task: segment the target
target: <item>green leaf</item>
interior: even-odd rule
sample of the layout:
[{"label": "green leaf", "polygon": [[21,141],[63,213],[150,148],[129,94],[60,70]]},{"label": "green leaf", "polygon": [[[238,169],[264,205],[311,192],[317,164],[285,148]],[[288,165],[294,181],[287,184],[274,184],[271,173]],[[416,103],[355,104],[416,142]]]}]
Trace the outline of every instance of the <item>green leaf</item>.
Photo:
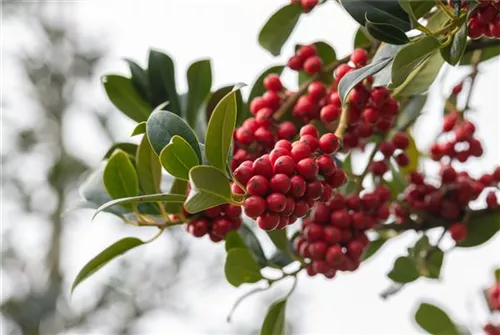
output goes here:
[{"label": "green leaf", "polygon": [[377,239],[370,242],[370,243],[365,250],[361,258],[364,262],[365,261],[372,257],[387,241],[387,239],[382,237]]},{"label": "green leaf", "polygon": [[381,41],[395,45],[403,45],[409,43],[410,41],[404,31],[395,26],[384,23],[379,23],[370,21],[367,17],[365,27],[371,36]]},{"label": "green leaf", "polygon": [[[206,106],[206,110],[205,115],[206,120],[210,120],[212,113],[215,108],[224,97],[232,91],[235,85],[229,85],[221,88],[212,93],[208,102]],[[242,96],[241,91],[237,90],[236,93],[236,103],[238,111],[243,110],[244,105]],[[240,113],[238,113],[237,118],[240,122],[245,121],[240,118]],[[248,105],[244,108],[248,109]]]},{"label": "green leaf", "polygon": [[419,326],[427,332],[432,335],[459,335],[460,333],[456,326],[450,318],[444,311],[437,307],[433,305],[426,303],[422,303],[419,307],[415,314],[415,319]]},{"label": "green leaf", "polygon": [[388,182],[391,192],[393,201],[394,200],[396,200],[399,195],[402,194],[405,189],[408,185],[408,183],[406,179],[391,165],[392,180]]},{"label": "green leaf", "polygon": [[294,259],[293,259],[288,255],[281,251],[278,250],[274,253],[273,253],[269,259],[269,263],[275,266],[282,268],[294,262]]},{"label": "green leaf", "polygon": [[407,283],[412,282],[419,278],[420,275],[416,266],[416,265],[412,259],[408,257],[399,257],[396,261],[394,265],[392,270],[388,273],[388,277],[395,282],[400,283]]},{"label": "green leaf", "polygon": [[203,103],[205,102],[210,92],[212,84],[212,78],[211,63],[209,59],[201,60],[191,64],[187,71],[188,90],[187,103],[185,114],[188,123],[191,127],[195,127],[199,112]]},{"label": "green leaf", "polygon": [[[243,106],[242,108],[238,108],[239,112],[237,118],[237,126],[241,124],[245,120],[251,116],[249,109],[249,103],[255,98],[262,95],[266,92],[263,82],[266,77],[270,74],[276,74],[281,75],[285,67],[281,65],[279,66],[273,66],[267,69],[261,73],[255,81],[250,91],[248,99],[248,103]],[[221,94],[218,101],[233,88],[229,85],[223,95]]]},{"label": "green leaf", "polygon": [[113,153],[113,154],[108,161],[104,170],[103,177],[104,184],[109,195],[114,199],[137,196],[140,192],[138,179],[136,171],[128,155],[124,151],[118,150]]},{"label": "green leaf", "polygon": [[357,48],[366,45],[370,44],[373,37],[371,37],[365,27],[361,26],[363,27],[359,27],[355,35],[354,42],[354,48]]},{"label": "green leaf", "polygon": [[423,0],[404,0],[410,3],[414,17],[417,19],[422,17],[426,14],[433,8],[435,4],[431,1]]},{"label": "green leaf", "polygon": [[239,233],[244,242],[246,246],[252,253],[256,258],[258,263],[261,267],[265,267],[267,264],[267,259],[262,248],[260,243],[258,239],[254,233],[247,225],[243,224],[239,230]]},{"label": "green leaf", "polygon": [[[500,55],[500,46],[496,45],[482,49],[482,51],[480,57],[480,62],[483,62],[491,59],[499,55]],[[466,51],[460,61],[460,65],[471,65],[472,63],[472,56],[474,52],[475,51]],[[471,44],[475,44],[473,40]]]},{"label": "green leaf", "polygon": [[289,252],[288,247],[288,240],[286,232],[286,229],[281,229],[279,230],[267,231],[267,234],[277,249],[282,251],[286,254],[290,253]]},{"label": "green leaf", "polygon": [[458,64],[464,53],[467,43],[467,35],[468,33],[467,24],[462,24],[460,29],[453,37],[452,41],[446,46],[440,50],[442,56],[449,64],[454,65]]},{"label": "green leaf", "polygon": [[200,149],[197,138],[193,131],[183,119],[173,113],[165,111],[156,111],[152,113],[147,122],[147,135],[152,146],[155,152],[159,155],[165,146],[169,144],[173,136],[178,135],[188,142],[195,152],[200,162],[202,158]]},{"label": "green leaf", "polygon": [[365,26],[367,16],[373,23],[385,23],[394,26],[403,31],[408,31],[412,28],[408,14],[400,7],[397,1],[384,1],[362,0],[355,1],[349,0],[340,0],[340,2],[344,8],[360,25]]},{"label": "green leaf", "polygon": [[345,104],[347,97],[349,93],[355,86],[366,78],[373,75],[381,70],[391,62],[392,58],[383,59],[347,74],[341,80],[338,87],[339,95]]},{"label": "green leaf", "polygon": [[413,71],[415,71],[425,60],[429,58],[432,53],[440,47],[439,41],[434,36],[427,36],[402,48],[398,53],[394,59],[394,62],[392,68],[392,85],[396,87],[404,83]]},{"label": "green leaf", "polygon": [[94,214],[92,220],[96,217],[98,213],[107,209],[113,206],[120,205],[128,205],[142,203],[154,202],[177,203],[183,203],[186,199],[186,195],[163,193],[153,194],[137,196],[122,198],[114,200],[104,204],[96,210]]},{"label": "green leaf", "polygon": [[[174,194],[185,195],[187,194],[188,182],[183,180],[178,179],[174,179],[170,188],[170,194]],[[165,210],[169,213],[174,214],[178,214],[182,212],[183,208],[183,204],[177,203],[166,203],[165,206]]]},{"label": "green leaf", "polygon": [[439,52],[436,51],[426,60],[414,71],[410,75],[404,83],[395,89],[393,95],[396,94],[399,96],[411,96],[421,94],[429,90],[430,87],[436,78],[444,62],[442,57]]},{"label": "green leaf", "polygon": [[181,111],[180,104],[176,88],[175,73],[174,64],[171,58],[165,54],[154,50],[150,50],[148,64],[148,74],[152,98],[153,106],[157,106],[167,101],[169,102],[169,109],[175,114],[181,116]]},{"label": "green leaf", "polygon": [[135,62],[129,59],[125,59],[129,66],[131,74],[131,80],[134,86],[139,93],[142,98],[146,101],[150,101],[149,83],[147,70],[146,70],[141,67]]},{"label": "green leaf", "polygon": [[117,108],[127,116],[137,122],[145,121],[152,112],[152,107],[140,96],[132,83],[131,79],[117,75],[109,75],[102,77],[101,80],[108,97],[115,106]]},{"label": "green leaf", "polygon": [[153,151],[147,136],[144,136],[137,150],[136,159],[136,168],[140,186],[143,192],[147,194],[154,194],[160,192],[161,172],[161,166],[157,155]]},{"label": "green leaf", "polygon": [[135,158],[138,146],[137,144],[125,142],[120,142],[113,144],[108,150],[104,156],[103,159],[108,159],[113,154],[115,150],[121,150],[125,152],[130,156],[133,158]]},{"label": "green leaf", "polygon": [[264,320],[261,330],[260,335],[285,335],[285,330],[286,322],[285,317],[287,300],[285,298],[277,301],[272,304],[268,310],[267,314]]},{"label": "green leaf", "polygon": [[481,212],[472,214],[467,226],[468,230],[468,234],[464,241],[457,244],[457,246],[462,247],[472,247],[480,245],[486,242],[492,238],[500,229],[500,212],[496,211],[497,212],[491,212],[483,213]]},{"label": "green leaf", "polygon": [[298,4],[290,4],[281,8],[270,17],[261,30],[258,37],[259,44],[265,49],[269,51],[272,55],[277,56],[280,54],[282,47],[289,37],[296,25],[303,11],[302,7]]},{"label": "green leaf", "polygon": [[215,108],[210,118],[206,134],[205,145],[205,152],[208,159],[211,164],[222,171],[225,171],[230,147],[232,142],[234,129],[236,124],[237,111],[236,96],[236,91],[240,89],[243,85],[237,84],[232,91],[225,96],[218,104]]},{"label": "green leaf", "polygon": [[262,279],[259,267],[248,249],[239,248],[235,248],[228,251],[224,270],[226,278],[231,285],[237,287],[244,283],[255,283]]},{"label": "green leaf", "polygon": [[135,136],[137,135],[146,133],[146,121],[140,121],[142,122],[138,123],[131,134],[131,136]]},{"label": "green leaf", "polygon": [[199,165],[200,163],[193,149],[187,141],[181,137],[174,135],[172,138],[170,143],[161,151],[160,156],[161,166],[170,174],[178,179],[185,180],[189,180],[189,171],[195,166]]},{"label": "green leaf", "polygon": [[423,95],[419,95],[410,97],[408,102],[403,108],[399,114],[396,125],[396,129],[399,131],[406,131],[407,128],[412,125],[417,118],[422,114],[422,110],[427,100],[427,94]]},{"label": "green leaf", "polygon": [[190,213],[196,213],[209,208],[223,204],[232,202],[230,186],[229,180],[221,170],[211,166],[200,165],[191,169],[189,174],[191,187],[191,191],[184,205],[186,210]]},{"label": "green leaf", "polygon": [[420,269],[420,273],[424,276],[434,279],[439,279],[441,270],[444,257],[444,253],[440,248],[435,247],[429,251],[429,255],[427,257],[422,269]]},{"label": "green leaf", "polygon": [[225,240],[225,250],[228,251],[232,249],[238,248],[243,249],[247,248],[247,247],[244,242],[239,233],[235,231],[231,231],[226,235]]},{"label": "green leaf", "polygon": [[115,243],[104,250],[88,262],[79,272],[74,280],[72,285],[71,292],[73,292],[78,285],[97,271],[105,265],[110,261],[120,255],[134,248],[147,243],[136,238],[129,237],[120,240]]}]

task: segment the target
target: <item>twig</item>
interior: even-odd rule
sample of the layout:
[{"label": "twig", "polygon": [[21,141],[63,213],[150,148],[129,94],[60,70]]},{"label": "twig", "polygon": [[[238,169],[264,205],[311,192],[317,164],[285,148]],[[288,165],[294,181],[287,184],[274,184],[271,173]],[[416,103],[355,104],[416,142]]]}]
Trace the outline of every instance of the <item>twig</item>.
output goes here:
[{"label": "twig", "polygon": [[226,320],[229,324],[231,322],[231,318],[234,313],[236,309],[243,300],[250,296],[254,294],[268,290],[271,286],[272,285],[268,285],[267,287],[256,288],[246,293],[236,300],[236,301],[227,316]]},{"label": "twig", "polygon": [[346,130],[348,126],[349,116],[349,106],[350,105],[347,104],[343,105],[339,123],[336,130],[335,129],[335,134],[339,139],[343,139],[345,130]]},{"label": "twig", "polygon": [[394,284],[382,292],[380,293],[380,297],[385,300],[386,299],[397,293],[403,289],[405,285],[403,284]]},{"label": "twig", "polygon": [[464,112],[470,108],[470,103],[474,86],[478,72],[478,67],[480,60],[482,52],[482,50],[475,50],[472,55],[471,64],[472,62],[472,71],[469,77],[470,77],[470,85],[465,105],[463,111]]}]

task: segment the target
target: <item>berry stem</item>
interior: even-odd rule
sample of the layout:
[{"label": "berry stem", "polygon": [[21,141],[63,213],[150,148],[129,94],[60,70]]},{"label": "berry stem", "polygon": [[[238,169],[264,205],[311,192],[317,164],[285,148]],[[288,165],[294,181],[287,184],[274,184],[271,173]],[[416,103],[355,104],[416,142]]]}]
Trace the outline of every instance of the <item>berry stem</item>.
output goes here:
[{"label": "berry stem", "polygon": [[338,138],[342,140],[344,135],[344,133],[348,126],[349,114],[349,107],[346,103],[346,105],[343,105],[339,123],[336,130],[335,129],[335,134]]},{"label": "berry stem", "polygon": [[470,84],[468,93],[463,111],[464,112],[470,108],[470,104],[473,90],[477,75],[479,71],[478,70],[478,66],[481,58],[482,50],[475,50],[472,55],[471,64],[472,62],[472,71],[469,77],[470,77]]},{"label": "berry stem", "polygon": [[266,286],[268,287],[264,287],[256,288],[246,293],[236,300],[236,301],[227,316],[226,320],[229,324],[231,321],[232,315],[233,315],[237,307],[248,297],[260,292],[263,292],[269,289],[270,289],[271,285]]},{"label": "berry stem", "polygon": [[368,163],[367,163],[365,168],[357,180],[357,191],[359,192],[362,188],[363,182],[365,178],[369,171],[370,165],[378,151],[379,146],[383,139],[380,140],[375,142],[375,145],[368,159]]}]

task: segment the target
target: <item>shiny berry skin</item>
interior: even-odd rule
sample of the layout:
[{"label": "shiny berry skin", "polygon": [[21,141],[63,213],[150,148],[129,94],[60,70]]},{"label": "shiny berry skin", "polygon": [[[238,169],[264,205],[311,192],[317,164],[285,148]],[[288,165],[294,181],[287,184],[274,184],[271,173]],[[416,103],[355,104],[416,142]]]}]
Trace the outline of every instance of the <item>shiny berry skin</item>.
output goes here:
[{"label": "shiny berry skin", "polygon": [[274,164],[279,157],[284,156],[289,156],[290,154],[290,152],[286,149],[278,147],[275,147],[269,154],[269,158],[272,165],[274,166]]},{"label": "shiny berry skin", "polygon": [[308,199],[317,200],[320,198],[323,192],[323,185],[321,181],[319,180],[313,180],[315,181],[308,182],[306,186],[306,190],[305,195]]},{"label": "shiny berry skin", "polygon": [[295,205],[294,215],[300,218],[300,217],[304,217],[306,215],[310,208],[309,204],[307,202],[300,200],[301,201],[297,201]]},{"label": "shiny berry skin", "polygon": [[351,217],[349,213],[345,210],[336,210],[338,211],[334,211],[331,215],[331,221],[332,225],[333,225],[340,228],[346,228],[350,226],[351,222]]},{"label": "shiny berry skin", "polygon": [[449,166],[444,166],[446,167],[443,167],[440,173],[441,173],[441,177],[443,185],[444,184],[448,184],[454,182],[457,178],[457,174],[453,167]]},{"label": "shiny berry skin", "polygon": [[225,237],[225,236],[231,229],[232,224],[230,220],[226,218],[222,217],[218,217],[213,223],[212,228],[212,234],[214,234],[221,237]]},{"label": "shiny berry skin", "polygon": [[246,186],[248,194],[251,195],[263,196],[264,195],[268,192],[269,186],[268,180],[265,177],[258,175],[252,177],[249,181]]},{"label": "shiny berry skin", "polygon": [[273,135],[271,131],[265,127],[264,126],[260,126],[255,132],[254,135],[257,141],[265,145],[271,145],[273,142]]},{"label": "shiny berry skin", "polygon": [[409,138],[407,134],[401,132],[396,134],[395,134],[392,140],[392,141],[396,148],[403,150],[405,150],[409,145]]},{"label": "shiny berry skin", "polygon": [[263,82],[264,86],[267,90],[274,91],[279,91],[283,89],[283,86],[280,79],[279,75],[275,74],[269,74],[264,80]]},{"label": "shiny berry skin", "polygon": [[250,112],[254,115],[261,109],[267,107],[269,107],[267,103],[263,98],[259,97],[255,98],[254,98],[250,104]]},{"label": "shiny berry skin", "polygon": [[387,158],[390,158],[393,154],[396,148],[392,142],[389,142],[385,141],[381,143],[379,147],[379,151]]},{"label": "shiny berry skin", "polygon": [[488,193],[486,197],[486,202],[489,209],[495,209],[499,207],[498,200],[496,194],[492,191]]},{"label": "shiny berry skin", "polygon": [[328,246],[325,242],[319,241],[312,243],[309,246],[309,250],[310,258],[313,260],[323,260],[325,256]]},{"label": "shiny berry skin", "polygon": [[295,198],[299,198],[303,196],[306,190],[306,183],[304,179],[300,176],[295,175],[297,176],[292,176],[290,179],[291,187],[289,193]]},{"label": "shiny berry skin", "polygon": [[299,141],[307,145],[311,151],[311,152],[315,152],[319,145],[319,142],[317,138],[313,136],[306,134],[302,136],[301,137]]},{"label": "shiny berry skin", "polygon": [[326,154],[331,154],[337,151],[339,147],[339,142],[338,138],[335,134],[331,133],[327,133],[323,135],[322,135],[319,140],[319,146],[321,151]]},{"label": "shiny berry skin", "polygon": [[318,81],[315,81],[308,85],[308,93],[311,98],[316,101],[323,97],[325,93],[325,85]]},{"label": "shiny berry skin", "polygon": [[274,111],[275,111],[279,108],[281,101],[281,99],[278,93],[274,91],[266,91],[262,96],[262,97],[267,103],[269,107],[270,108]]},{"label": "shiny berry skin", "polygon": [[293,56],[288,60],[287,65],[290,69],[297,71],[301,70],[303,66],[303,60],[301,57],[297,56]]},{"label": "shiny berry skin", "polygon": [[320,117],[323,122],[327,124],[331,123],[335,121],[340,117],[341,113],[341,109],[333,104],[331,104],[324,106],[320,111]]},{"label": "shiny berry skin", "polygon": [[362,117],[363,115],[363,120],[367,123],[376,123],[378,120],[380,116],[379,111],[375,108],[370,107],[364,109],[363,112]]},{"label": "shiny berry skin", "polygon": [[466,225],[462,223],[458,222],[451,225],[448,230],[449,230],[451,236],[456,242],[460,242],[464,240],[466,238],[468,231]]},{"label": "shiny berry skin", "polygon": [[231,205],[232,204],[227,204],[223,206],[223,211],[225,215],[226,216],[230,218],[235,218],[240,216],[242,212],[242,210],[241,206]]},{"label": "shiny berry skin", "polygon": [[282,139],[290,139],[294,137],[297,131],[295,126],[292,122],[288,121],[286,121],[280,123],[277,128],[277,133],[279,138]]},{"label": "shiny berry skin", "polygon": [[296,163],[303,159],[311,157],[312,152],[311,151],[310,147],[306,144],[302,142],[295,142],[290,153],[290,155]]},{"label": "shiny berry skin", "polygon": [[395,158],[396,161],[399,166],[404,167],[408,166],[409,164],[409,157],[404,153],[399,153]]},{"label": "shiny berry skin", "polygon": [[313,242],[321,240],[323,237],[324,231],[322,227],[318,224],[314,223],[311,223],[305,227],[303,233],[309,242]]},{"label": "shiny berry skin", "polygon": [[336,170],[336,166],[334,161],[331,157],[326,155],[321,155],[323,156],[319,156],[316,160],[318,167],[319,174],[323,175],[324,176],[329,176],[333,174]]},{"label": "shiny berry skin", "polygon": [[280,173],[284,174],[288,176],[292,176],[295,171],[296,165],[296,164],[293,158],[289,156],[280,156],[275,162],[273,166],[273,170],[275,174],[280,174]]},{"label": "shiny berry skin", "polygon": [[347,177],[344,171],[340,169],[337,169],[332,175],[327,178],[327,181],[332,188],[338,188],[342,186],[346,183],[347,179]]},{"label": "shiny berry skin", "polygon": [[205,219],[198,219],[191,221],[188,225],[188,229],[191,234],[196,237],[201,237],[208,233],[208,221]]},{"label": "shiny berry skin", "polygon": [[270,193],[266,198],[266,206],[269,211],[278,213],[283,211],[285,209],[287,201],[286,197],[281,193]]},{"label": "shiny berry skin", "polygon": [[370,166],[370,170],[374,175],[378,176],[382,176],[388,171],[388,167],[386,163],[383,161],[373,161]]},{"label": "shiny berry skin", "polygon": [[316,56],[317,52],[316,47],[314,44],[309,44],[311,45],[305,45],[299,48],[298,53],[297,51],[297,56],[304,60],[311,57]]},{"label": "shiny berry skin", "polygon": [[365,49],[358,48],[354,50],[350,57],[351,62],[357,66],[355,67],[359,67],[365,65],[368,59],[368,54]]},{"label": "shiny berry skin", "polygon": [[360,242],[356,240],[350,242],[349,243],[347,247],[347,254],[354,259],[359,259],[361,256],[364,250],[364,245]]},{"label": "shiny berry skin", "polygon": [[348,73],[352,71],[352,68],[347,64],[342,64],[338,66],[335,71],[335,78],[337,83]]},{"label": "shiny berry skin", "polygon": [[280,217],[278,214],[265,213],[260,216],[256,220],[259,227],[264,230],[272,230],[276,228],[279,225]]},{"label": "shiny berry skin", "polygon": [[270,126],[272,122],[272,116],[274,112],[271,108],[267,107],[260,109],[256,114],[255,119],[257,123],[261,126]]},{"label": "shiny berry skin", "polygon": [[254,141],[254,137],[253,132],[252,133],[249,129],[242,127],[241,127],[237,129],[235,133],[235,139],[242,144],[248,145],[252,143]]},{"label": "shiny berry skin", "polygon": [[246,199],[245,200],[243,204],[244,211],[246,215],[252,218],[255,218],[261,215],[265,211],[266,207],[266,202],[263,197],[257,196],[251,196]]},{"label": "shiny berry skin", "polygon": [[309,115],[311,115],[314,111],[315,105],[313,100],[308,96],[301,96],[297,101],[297,102],[294,107],[294,112],[299,116],[303,117]]},{"label": "shiny berry skin", "polygon": [[334,244],[340,242],[341,236],[341,231],[338,227],[328,226],[324,228],[324,230],[323,237],[326,242],[330,244]]},{"label": "shiny berry skin", "polygon": [[260,175],[266,178],[267,179],[272,177],[273,175],[273,167],[270,159],[268,155],[264,155],[259,158],[253,162],[253,171],[254,175]]},{"label": "shiny berry skin", "polygon": [[323,62],[320,57],[316,56],[312,56],[312,57],[307,58],[304,63],[304,70],[307,74],[311,75],[320,72],[323,65]]},{"label": "shiny berry skin", "polygon": [[290,190],[291,184],[290,179],[287,175],[283,174],[275,174],[269,181],[269,185],[272,191],[280,193],[285,194]]},{"label": "shiny berry skin", "polygon": [[253,168],[249,168],[245,166],[239,166],[234,172],[234,176],[241,184],[246,185],[247,183],[254,174],[253,172]]},{"label": "shiny berry skin", "polygon": [[313,125],[309,124],[304,126],[300,129],[299,136],[309,135],[315,138],[318,138],[318,130]]},{"label": "shiny berry skin", "polygon": [[341,262],[344,258],[345,256],[340,245],[334,245],[329,248],[328,249],[326,253],[326,261],[331,264],[337,264]]},{"label": "shiny berry skin", "polygon": [[287,140],[279,140],[275,145],[275,149],[280,148],[282,148],[288,151],[289,153],[292,149],[292,144]]},{"label": "shiny berry skin", "polygon": [[310,158],[306,158],[301,160],[297,163],[296,168],[297,172],[305,179],[308,180],[312,179],[316,177],[318,173],[318,167],[314,159]]}]

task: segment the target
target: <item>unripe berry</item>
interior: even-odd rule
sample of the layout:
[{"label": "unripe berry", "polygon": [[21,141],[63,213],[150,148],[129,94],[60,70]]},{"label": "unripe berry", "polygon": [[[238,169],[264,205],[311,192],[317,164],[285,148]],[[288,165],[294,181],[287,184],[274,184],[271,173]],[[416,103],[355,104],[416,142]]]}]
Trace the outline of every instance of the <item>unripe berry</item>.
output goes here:
[{"label": "unripe berry", "polygon": [[449,227],[449,231],[451,236],[455,241],[459,242],[463,241],[466,237],[468,232],[466,225],[463,223],[459,222],[453,224]]},{"label": "unripe berry", "polygon": [[284,174],[288,176],[292,176],[295,171],[296,164],[293,158],[289,156],[280,156],[275,162],[273,166],[273,170],[275,174],[279,174],[280,173]]},{"label": "unripe berry", "polygon": [[339,141],[336,135],[332,133],[327,133],[320,137],[319,142],[319,146],[321,151],[326,154],[331,154],[337,151],[339,146]]},{"label": "unripe berry", "polygon": [[310,180],[316,177],[318,173],[318,167],[314,159],[310,158],[307,158],[303,159],[297,163],[296,168],[297,172],[306,180]]},{"label": "unripe berry", "polygon": [[245,200],[243,204],[245,214],[251,218],[255,218],[261,215],[265,211],[266,207],[266,202],[262,197],[258,196],[251,196],[246,199]]},{"label": "unripe berry", "polygon": [[263,84],[266,89],[272,91],[279,91],[283,89],[283,86],[280,79],[279,75],[272,73],[274,74],[269,74],[264,80]]},{"label": "unripe berry", "polygon": [[407,134],[405,133],[400,132],[396,134],[395,134],[392,140],[392,141],[396,148],[403,150],[405,150],[409,145],[409,138]]},{"label": "unripe berry", "polygon": [[307,58],[304,63],[304,70],[307,74],[311,75],[320,72],[323,65],[323,62],[320,57],[316,56],[312,56],[312,57]]},{"label": "unripe berry", "polygon": [[266,194],[268,190],[268,181],[265,177],[258,175],[252,177],[249,181],[246,186],[248,194],[253,195],[262,196]]},{"label": "unripe berry", "polygon": [[278,225],[279,224],[280,216],[277,214],[265,213],[260,216],[256,220],[259,227],[264,230],[271,230],[275,229]]},{"label": "unripe berry", "polygon": [[272,193],[266,197],[266,206],[269,211],[277,213],[282,212],[285,208],[287,200],[285,196],[281,193]]}]

